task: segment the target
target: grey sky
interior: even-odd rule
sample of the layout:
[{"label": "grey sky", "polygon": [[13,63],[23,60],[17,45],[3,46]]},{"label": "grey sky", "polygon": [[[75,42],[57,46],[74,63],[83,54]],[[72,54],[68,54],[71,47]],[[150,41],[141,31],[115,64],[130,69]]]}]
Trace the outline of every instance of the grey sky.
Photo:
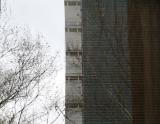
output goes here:
[{"label": "grey sky", "polygon": [[[9,0],[10,2],[12,19],[14,23],[20,24],[23,25],[27,25],[35,31],[38,32],[42,33],[45,37],[47,41],[51,44],[54,50],[58,50],[60,53],[61,57],[61,61],[65,62],[64,57],[64,14],[64,0]],[[61,81],[63,76],[64,79],[64,75],[61,76]]]},{"label": "grey sky", "polygon": [[35,30],[42,33],[46,36],[47,40],[56,42],[56,45],[60,47],[61,50],[64,45],[64,5],[63,7],[64,0],[10,0],[12,3],[12,12],[13,18],[16,22],[20,24],[24,24],[28,25]]}]

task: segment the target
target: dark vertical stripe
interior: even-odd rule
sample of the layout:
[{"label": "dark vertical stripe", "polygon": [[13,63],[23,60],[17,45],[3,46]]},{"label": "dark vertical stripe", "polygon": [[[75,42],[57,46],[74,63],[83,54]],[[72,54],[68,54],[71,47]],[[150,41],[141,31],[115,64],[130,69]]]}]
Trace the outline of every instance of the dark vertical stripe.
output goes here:
[{"label": "dark vertical stripe", "polygon": [[129,44],[130,48],[131,68],[132,82],[133,104],[133,124],[159,124],[160,120],[159,118],[160,116],[160,41],[160,6],[160,2],[157,0],[129,0],[128,24],[129,30]]}]

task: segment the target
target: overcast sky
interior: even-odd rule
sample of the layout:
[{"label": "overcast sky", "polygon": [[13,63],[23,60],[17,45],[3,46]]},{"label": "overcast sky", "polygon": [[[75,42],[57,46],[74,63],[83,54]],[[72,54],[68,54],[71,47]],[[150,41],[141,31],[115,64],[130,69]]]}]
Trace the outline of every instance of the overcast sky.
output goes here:
[{"label": "overcast sky", "polygon": [[60,45],[64,44],[64,5],[63,7],[64,0],[9,0],[12,1],[12,12],[14,20],[15,20],[19,23],[26,24],[30,26],[36,30],[42,32],[48,39],[49,40],[55,41],[57,45],[62,46]]},{"label": "overcast sky", "polygon": [[60,73],[59,71],[59,78],[58,78],[61,83],[58,84],[62,85],[63,82],[64,84],[64,61],[65,63],[64,54],[65,54],[64,47],[65,43],[64,42],[64,0],[9,0],[11,11],[11,16],[13,23],[19,24],[22,25],[26,25],[30,27],[34,31],[42,33],[46,39],[51,45],[54,51],[52,52],[56,51],[60,52],[61,61],[63,65],[63,69]]},{"label": "overcast sky", "polygon": [[64,92],[60,91],[64,96],[65,72],[65,66],[64,68],[65,62],[65,52],[64,48],[65,43],[64,36],[64,0],[8,0],[9,2],[9,6],[11,14],[11,22],[15,24],[29,26],[29,28],[30,28],[36,32],[43,34],[46,39],[51,45],[51,46],[53,49],[53,55],[55,51],[58,51],[60,54],[60,64],[62,64],[62,70],[60,71],[59,72],[56,78],[57,85],[61,91],[62,89],[63,91]]}]

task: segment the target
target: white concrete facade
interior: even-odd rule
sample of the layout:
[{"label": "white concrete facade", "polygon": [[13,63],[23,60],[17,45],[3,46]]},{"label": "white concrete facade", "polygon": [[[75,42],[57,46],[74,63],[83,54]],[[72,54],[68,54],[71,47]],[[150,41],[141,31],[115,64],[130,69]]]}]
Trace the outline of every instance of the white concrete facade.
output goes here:
[{"label": "white concrete facade", "polygon": [[81,37],[81,0],[64,0],[65,8],[65,29],[66,49],[66,112],[65,110],[66,114],[65,124],[82,124],[82,106],[83,102],[82,91],[82,67],[81,58],[82,60],[81,54],[82,56],[81,47],[81,42],[82,44]]}]

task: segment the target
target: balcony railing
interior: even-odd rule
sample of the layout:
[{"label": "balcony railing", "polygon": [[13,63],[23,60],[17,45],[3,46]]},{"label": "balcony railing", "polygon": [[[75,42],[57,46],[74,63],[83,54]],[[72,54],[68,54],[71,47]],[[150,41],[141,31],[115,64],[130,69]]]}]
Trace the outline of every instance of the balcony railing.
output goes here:
[{"label": "balcony railing", "polygon": [[79,74],[77,73],[73,76],[66,76],[66,80],[82,80],[83,76],[82,78],[82,74]]},{"label": "balcony railing", "polygon": [[66,21],[65,24],[66,27],[71,26],[80,26],[81,28],[81,22],[75,21]]}]

